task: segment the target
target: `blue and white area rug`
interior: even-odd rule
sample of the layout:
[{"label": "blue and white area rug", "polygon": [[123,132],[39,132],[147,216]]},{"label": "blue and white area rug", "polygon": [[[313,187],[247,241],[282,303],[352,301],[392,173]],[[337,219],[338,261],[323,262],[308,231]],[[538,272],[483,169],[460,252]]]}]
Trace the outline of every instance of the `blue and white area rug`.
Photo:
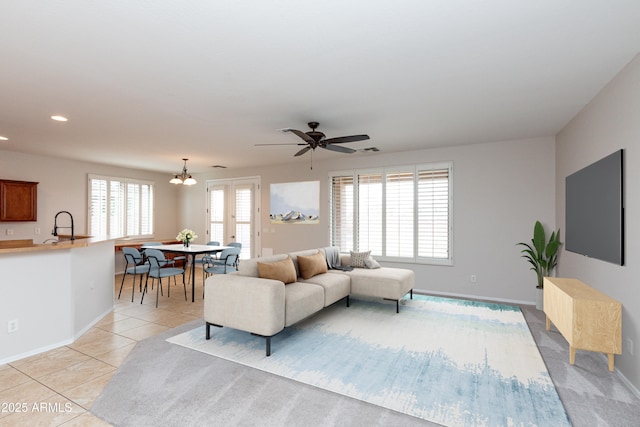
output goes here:
[{"label": "blue and white area rug", "polygon": [[522,314],[518,307],[416,295],[400,307],[400,313],[396,314],[394,303],[353,299],[350,308],[341,303],[335,304],[307,320],[285,330],[272,338],[272,356],[265,357],[265,339],[228,328],[212,328],[212,340],[204,340],[204,326],[170,338],[169,342],[397,411],[448,426],[569,426],[570,422]]}]

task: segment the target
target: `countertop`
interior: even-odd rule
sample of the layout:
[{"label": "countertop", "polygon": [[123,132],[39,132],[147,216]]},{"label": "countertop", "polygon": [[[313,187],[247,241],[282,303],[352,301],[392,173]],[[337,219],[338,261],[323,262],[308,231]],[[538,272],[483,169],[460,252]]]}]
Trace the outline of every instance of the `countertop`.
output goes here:
[{"label": "countertop", "polygon": [[[0,255],[5,254],[26,253],[70,249],[89,246],[98,243],[117,240],[120,236],[100,236],[96,237],[84,236],[80,236],[73,240],[61,240],[57,242],[37,244],[29,244],[27,240],[5,241],[0,241]],[[15,246],[12,247],[12,242],[15,242]],[[62,238],[64,236],[58,236]]]}]

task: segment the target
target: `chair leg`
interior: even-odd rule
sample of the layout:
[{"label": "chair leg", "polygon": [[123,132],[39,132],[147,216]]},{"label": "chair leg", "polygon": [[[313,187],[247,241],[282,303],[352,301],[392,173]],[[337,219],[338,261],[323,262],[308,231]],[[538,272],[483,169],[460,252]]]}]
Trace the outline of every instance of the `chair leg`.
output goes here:
[{"label": "chair leg", "polygon": [[159,282],[158,286],[156,290],[156,309],[158,306],[159,291],[162,287],[162,284],[161,277],[158,278]]},{"label": "chair leg", "polygon": [[142,291],[141,304],[143,303],[144,297],[147,292],[148,287],[148,280],[149,276],[147,275],[145,282],[145,285]]},{"label": "chair leg", "polygon": [[[120,299],[120,297],[122,290],[124,282],[125,276],[126,278],[127,273],[125,272],[123,275],[121,283],[121,285],[118,296],[118,299]],[[135,277],[134,275],[134,279],[135,281]]]},{"label": "chair leg", "polygon": [[182,276],[184,292],[185,297],[185,301],[187,301],[187,294],[185,278],[185,274],[183,272]]}]

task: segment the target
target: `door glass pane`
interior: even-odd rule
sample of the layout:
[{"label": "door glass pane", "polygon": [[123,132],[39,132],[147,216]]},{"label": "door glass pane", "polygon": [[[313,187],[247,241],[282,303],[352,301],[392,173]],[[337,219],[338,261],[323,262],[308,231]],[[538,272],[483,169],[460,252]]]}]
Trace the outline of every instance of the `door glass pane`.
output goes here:
[{"label": "door glass pane", "polygon": [[240,187],[236,187],[235,196],[235,241],[242,243],[242,247],[241,258],[246,259],[251,257],[252,239],[252,233],[253,193],[252,186],[242,186]]},{"label": "door glass pane", "polygon": [[210,188],[210,206],[209,210],[210,218],[210,231],[209,240],[219,242],[223,245],[227,243],[227,237],[224,232],[225,228],[224,226],[225,214],[225,190],[224,186]]}]

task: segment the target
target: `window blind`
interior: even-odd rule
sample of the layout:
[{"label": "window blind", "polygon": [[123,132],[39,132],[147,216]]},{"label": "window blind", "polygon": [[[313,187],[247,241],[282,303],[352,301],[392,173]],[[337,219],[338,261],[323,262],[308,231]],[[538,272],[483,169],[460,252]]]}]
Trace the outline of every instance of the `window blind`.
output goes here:
[{"label": "window blind", "polygon": [[89,175],[89,234],[94,235],[139,236],[139,237],[153,235],[153,184],[151,183],[124,178],[104,177]]},{"label": "window blind", "polygon": [[385,255],[396,257],[414,257],[414,172],[401,172],[399,173],[386,173],[386,236]]},{"label": "window blind", "polygon": [[451,264],[451,179],[452,163],[441,163],[362,171],[338,172],[330,176],[330,195],[331,213],[330,220],[331,244],[339,246],[342,252],[371,250],[371,254],[382,259],[443,264]]},{"label": "window blind", "polygon": [[331,213],[330,217],[331,239],[331,244],[340,247],[342,251],[349,251],[354,250],[354,179],[352,174],[347,176],[333,176],[331,180]]},{"label": "window blind", "polygon": [[383,255],[382,247],[383,239],[383,197],[382,174],[359,174],[357,191],[358,193],[358,198],[356,222],[357,232],[357,242],[356,247],[358,251],[370,250],[372,255]]},{"label": "window blind", "polygon": [[418,170],[418,177],[418,257],[442,259],[449,258],[449,169],[435,169],[433,170]]}]

